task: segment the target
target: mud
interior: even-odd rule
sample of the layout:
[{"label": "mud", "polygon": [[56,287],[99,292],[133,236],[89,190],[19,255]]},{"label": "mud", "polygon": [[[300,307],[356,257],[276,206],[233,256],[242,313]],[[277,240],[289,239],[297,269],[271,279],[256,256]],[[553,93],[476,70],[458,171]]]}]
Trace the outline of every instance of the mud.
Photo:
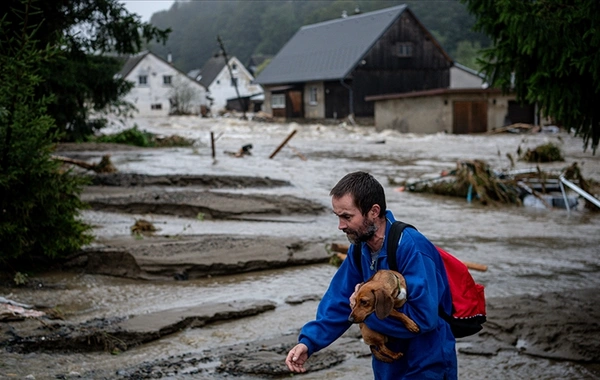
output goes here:
[{"label": "mud", "polygon": [[326,241],[304,241],[273,237],[261,236],[252,237],[196,236],[169,236],[148,237],[138,240],[127,238],[101,239],[95,246],[85,249],[64,262],[64,267],[73,270],[81,269],[90,274],[101,274],[143,280],[188,280],[211,276],[228,275],[247,272],[312,264],[325,263],[330,259],[326,249]]},{"label": "mud", "polygon": [[[546,136],[397,136],[393,133],[374,134],[359,128],[303,125],[292,144],[309,159],[303,162],[287,147],[274,160],[266,159],[296,125],[251,124],[238,121],[175,118],[139,122],[156,133],[175,131],[196,140],[196,148],[163,150],[96,144],[58,146],[61,155],[93,161],[108,151],[119,173],[95,176],[82,198],[93,206],[83,217],[95,225],[96,241],[63,263],[62,272],[30,275],[28,287],[17,287],[9,283],[0,284],[0,294],[48,312],[51,317],[0,323],[0,377],[45,379],[68,378],[111,379],[221,379],[234,377],[243,380],[290,377],[283,358],[296,341],[299,326],[313,316],[319,299],[336,269],[329,265],[328,243],[345,243],[345,237],[335,230],[335,220],[327,211],[329,190],[341,175],[352,170],[370,170],[384,183],[389,205],[401,219],[417,224],[431,239],[467,260],[490,265],[487,273],[473,273],[477,281],[485,284],[488,297],[488,321],[480,334],[457,341],[460,379],[537,378],[600,379],[600,296],[597,291],[600,266],[597,256],[599,222],[595,214],[486,208],[451,199],[395,192],[398,183],[427,178],[465,158],[483,158],[500,167],[504,154],[527,141],[532,144],[547,140]],[[309,360],[305,379],[371,379],[370,354],[355,325],[342,338]],[[600,179],[599,158],[581,152],[580,140],[561,134],[568,160],[581,160],[587,178]],[[253,156],[238,158],[220,155],[216,164],[203,141],[208,131],[225,131],[218,148],[231,151],[254,141]],[[152,236],[131,235],[130,228],[139,217],[153,222],[157,228]]]}]

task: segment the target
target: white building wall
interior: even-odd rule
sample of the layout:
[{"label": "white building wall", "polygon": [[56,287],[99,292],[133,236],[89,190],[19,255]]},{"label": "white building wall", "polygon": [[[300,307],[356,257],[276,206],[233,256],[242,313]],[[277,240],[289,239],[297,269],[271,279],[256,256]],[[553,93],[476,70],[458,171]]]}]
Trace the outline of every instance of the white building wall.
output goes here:
[{"label": "white building wall", "polygon": [[[325,99],[324,82],[310,82],[305,84],[303,93],[304,99],[304,114],[305,118],[312,119],[318,119],[325,118]],[[315,88],[316,92],[316,102],[311,101],[311,93]]]},{"label": "white building wall", "polygon": [[[210,110],[214,113],[226,109],[227,100],[237,98],[236,90],[232,83],[231,76],[228,67],[224,66],[220,73],[218,74],[208,88],[209,96],[214,99]],[[243,97],[263,93],[263,89],[260,85],[251,83],[255,78],[248,72],[240,61],[237,58],[233,57],[229,60],[229,64],[232,68],[233,75],[237,80],[239,95]],[[235,70],[233,68],[235,64]]]},{"label": "white building wall", "polygon": [[453,89],[474,88],[483,88],[487,87],[487,86],[482,78],[475,74],[462,69],[455,66],[450,68],[450,84],[449,88]]},{"label": "white building wall", "polygon": [[[168,116],[171,110],[170,99],[175,91],[182,86],[185,86],[192,90],[192,107],[191,111],[196,114],[199,114],[202,106],[206,106],[206,91],[203,86],[189,78],[166,62],[149,53],[127,76],[125,79],[136,84],[124,99],[134,104],[137,109],[137,116]],[[171,84],[166,84],[164,81],[165,76],[171,76]],[[140,76],[146,76],[146,84],[140,84]]]}]

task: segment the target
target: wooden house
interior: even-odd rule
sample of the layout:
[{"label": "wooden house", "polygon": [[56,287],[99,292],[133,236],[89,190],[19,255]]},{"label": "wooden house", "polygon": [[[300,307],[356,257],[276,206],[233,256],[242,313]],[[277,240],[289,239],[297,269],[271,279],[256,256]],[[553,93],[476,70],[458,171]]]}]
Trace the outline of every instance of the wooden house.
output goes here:
[{"label": "wooden house", "polygon": [[212,113],[235,109],[239,111],[243,108],[247,111],[254,111],[254,103],[252,100],[263,93],[263,88],[259,85],[254,83],[254,77],[236,57],[230,57],[227,65],[223,54],[215,54],[203,66],[196,78],[201,84],[207,88],[210,101],[210,108]]},{"label": "wooden house", "polygon": [[450,69],[454,62],[405,4],[372,12],[354,15],[302,27],[285,45],[256,79],[265,91],[263,110],[275,117],[316,119],[337,119],[350,117],[374,117],[374,102],[364,100],[368,96],[445,88],[450,85]]},{"label": "wooden house", "polygon": [[125,100],[133,104],[136,108],[137,116],[165,116],[175,114],[202,114],[207,107],[206,88],[173,66],[170,59],[165,60],[149,51],[145,51],[129,58],[117,75],[133,83],[135,87],[125,96]]}]

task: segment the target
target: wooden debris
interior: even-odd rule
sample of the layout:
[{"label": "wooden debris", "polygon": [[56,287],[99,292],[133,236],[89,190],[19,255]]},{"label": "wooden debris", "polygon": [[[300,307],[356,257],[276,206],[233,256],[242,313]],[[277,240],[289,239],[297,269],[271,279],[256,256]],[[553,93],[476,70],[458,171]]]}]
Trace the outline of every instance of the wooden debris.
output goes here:
[{"label": "wooden debris", "polygon": [[297,130],[293,130],[286,138],[276,149],[269,157],[269,159],[272,159],[287,143],[292,137],[296,134]]},{"label": "wooden debris", "polygon": [[521,123],[517,123],[503,127],[493,129],[486,132],[486,134],[496,134],[514,131],[522,131],[535,132],[539,132],[540,128],[537,126],[529,124]]},{"label": "wooden debris", "polygon": [[91,164],[87,162],[80,160],[73,159],[68,157],[60,156],[53,155],[52,158],[59,161],[69,164],[75,165],[83,168],[89,170],[91,170],[97,173],[112,173],[117,171],[110,159],[110,155],[106,155],[102,156],[101,161],[97,164]]},{"label": "wooden debris", "polygon": [[290,145],[288,145],[291,150],[304,161],[307,161],[307,158],[301,153],[293,147]]},{"label": "wooden debris", "polygon": [[349,249],[349,245],[345,244],[332,243],[330,246],[330,250],[334,252],[345,253],[343,254],[347,253],[348,249]]},{"label": "wooden debris", "polygon": [[142,219],[138,219],[140,220],[136,220],[135,224],[130,228],[131,230],[131,234],[136,235],[151,235],[157,230],[155,226],[150,222],[146,220]]}]

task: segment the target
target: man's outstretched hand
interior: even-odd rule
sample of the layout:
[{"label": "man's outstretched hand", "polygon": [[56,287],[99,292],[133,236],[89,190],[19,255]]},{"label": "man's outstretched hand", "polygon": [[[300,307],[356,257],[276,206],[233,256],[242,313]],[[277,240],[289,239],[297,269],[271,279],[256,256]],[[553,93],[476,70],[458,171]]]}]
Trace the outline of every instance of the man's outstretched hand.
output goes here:
[{"label": "man's outstretched hand", "polygon": [[303,364],[307,361],[308,357],[308,348],[305,344],[299,343],[293,348],[289,352],[286,359],[286,364],[290,371],[298,373],[302,373],[306,371]]}]

